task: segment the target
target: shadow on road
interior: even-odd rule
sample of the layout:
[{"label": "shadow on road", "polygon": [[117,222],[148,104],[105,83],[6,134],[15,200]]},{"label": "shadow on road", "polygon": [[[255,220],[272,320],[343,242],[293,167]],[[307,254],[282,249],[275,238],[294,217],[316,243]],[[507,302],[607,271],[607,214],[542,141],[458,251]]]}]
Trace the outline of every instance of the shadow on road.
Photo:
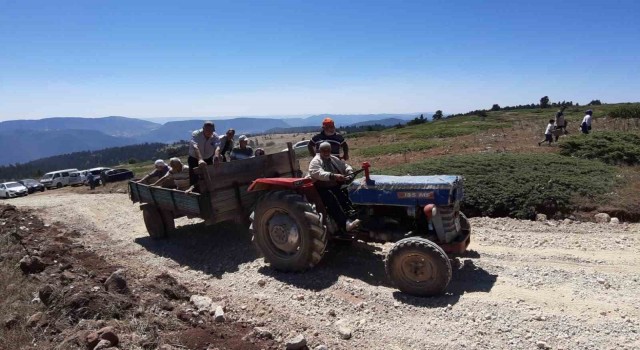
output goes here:
[{"label": "shadow on road", "polygon": [[192,269],[201,271],[214,277],[219,278],[225,273],[238,271],[238,266],[244,263],[251,262],[258,258],[255,249],[251,242],[251,236],[246,228],[231,222],[225,222],[215,225],[207,226],[202,223],[180,226],[165,239],[155,240],[147,236],[135,239],[135,242],[150,252],[173,260],[181,265],[188,266]]},{"label": "shadow on road", "polygon": [[[258,271],[263,274],[274,278],[282,282],[301,288],[317,291],[323,290],[335,284],[340,276],[345,276],[362,281],[370,285],[394,288],[387,279],[384,266],[384,256],[379,247],[356,241],[352,246],[339,246],[331,245],[319,265],[312,269],[303,273],[287,273],[279,272],[269,267],[262,267]],[[476,266],[471,260],[466,260],[459,266],[453,266],[453,276],[445,295],[429,298],[414,297],[398,291],[393,293],[394,298],[401,302],[423,307],[440,307],[456,303],[463,294],[471,292],[489,292],[495,283],[498,275],[493,275],[481,268]],[[479,257],[478,252],[472,252],[471,257]]]}]

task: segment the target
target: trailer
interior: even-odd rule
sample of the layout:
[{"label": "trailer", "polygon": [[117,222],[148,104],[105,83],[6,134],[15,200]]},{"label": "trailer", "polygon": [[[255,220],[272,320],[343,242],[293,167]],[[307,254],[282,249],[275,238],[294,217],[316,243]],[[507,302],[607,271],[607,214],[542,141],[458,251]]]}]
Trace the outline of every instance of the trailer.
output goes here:
[{"label": "trailer", "polygon": [[157,239],[164,238],[175,229],[175,219],[180,217],[199,218],[203,219],[208,226],[224,221],[234,221],[248,225],[249,219],[259,195],[257,192],[248,192],[247,189],[254,180],[261,178],[300,178],[302,174],[291,143],[287,143],[288,151],[229,162],[223,162],[210,165],[203,164],[194,170],[198,177],[198,183],[199,193],[183,191],[144,184],[133,181],[129,181],[129,195],[133,203],[140,203],[146,228],[150,236]]}]

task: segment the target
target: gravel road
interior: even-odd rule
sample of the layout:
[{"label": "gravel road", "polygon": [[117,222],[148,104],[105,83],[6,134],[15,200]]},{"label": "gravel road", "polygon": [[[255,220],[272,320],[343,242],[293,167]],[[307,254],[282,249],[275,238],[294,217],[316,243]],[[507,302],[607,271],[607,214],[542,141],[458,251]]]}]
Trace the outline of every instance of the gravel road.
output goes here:
[{"label": "gravel road", "polygon": [[63,189],[6,201],[11,204],[38,210],[45,222],[61,224],[78,232],[82,243],[109,261],[125,268],[131,276],[144,276],[168,272],[192,290],[225,305],[229,319],[247,321],[268,331],[282,344],[297,335],[303,335],[311,349],[324,345],[331,349],[505,349],[640,349],[640,224],[604,224],[554,221],[536,222],[507,219],[473,218],[471,251],[468,257],[457,259],[448,293],[436,298],[416,298],[402,294],[389,285],[384,274],[383,257],[392,245],[356,243],[352,246],[331,246],[320,266],[304,274],[286,274],[273,271],[256,254],[246,228],[231,223],[205,227],[199,220],[178,219],[176,232],[166,240],[154,241],[147,236],[140,209],[123,194],[79,194]]}]

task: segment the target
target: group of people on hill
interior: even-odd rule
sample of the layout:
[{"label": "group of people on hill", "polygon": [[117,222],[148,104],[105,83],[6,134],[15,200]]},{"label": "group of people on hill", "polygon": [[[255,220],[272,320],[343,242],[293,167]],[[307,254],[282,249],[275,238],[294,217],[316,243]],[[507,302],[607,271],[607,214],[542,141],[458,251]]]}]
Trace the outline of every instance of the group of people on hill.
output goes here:
[{"label": "group of people on hill", "polygon": [[[544,139],[538,143],[539,147],[542,143],[548,142],[549,146],[554,140],[555,135],[555,142],[557,142],[560,135],[564,135],[568,134],[567,127],[568,124],[564,116],[564,109],[567,107],[562,107],[556,114],[555,119],[550,119],[548,124],[545,130]],[[589,108],[586,112],[580,125],[580,129],[583,134],[587,134],[591,131],[592,125],[592,116],[593,112]]]}]

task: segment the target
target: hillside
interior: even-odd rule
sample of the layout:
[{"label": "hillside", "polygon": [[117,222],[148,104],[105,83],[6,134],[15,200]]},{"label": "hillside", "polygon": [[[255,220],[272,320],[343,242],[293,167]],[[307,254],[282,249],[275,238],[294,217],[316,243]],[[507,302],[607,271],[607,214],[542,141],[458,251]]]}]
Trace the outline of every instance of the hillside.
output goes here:
[{"label": "hillside", "polygon": [[[586,107],[569,107],[565,112],[570,134],[550,146],[538,146],[549,119],[554,117],[556,109],[527,109],[488,112],[486,119],[474,115],[457,117],[418,125],[356,134],[348,136],[352,165],[368,160],[376,173],[404,175],[425,175],[441,173],[453,173],[465,176],[466,192],[465,210],[473,215],[510,216],[531,219],[538,211],[561,217],[575,213],[592,213],[603,211],[627,220],[640,220],[640,166],[627,163],[615,164],[596,158],[597,152],[572,151],[560,153],[568,147],[575,147],[576,141],[581,145],[587,140],[593,140],[595,148],[609,147],[614,159],[640,159],[640,149],[627,146],[633,137],[622,137],[627,134],[640,135],[640,118],[611,118],[607,116],[626,103]],[[580,135],[579,124],[587,107],[594,110],[593,134]],[[599,135],[608,131],[621,136],[614,140]],[[575,158],[581,155],[587,155],[581,161]]]},{"label": "hillside", "polygon": [[107,135],[121,137],[132,137],[146,133],[161,126],[160,124],[133,118],[114,116],[100,118],[76,118],[66,117],[46,118],[38,120],[13,120],[0,122],[0,134],[20,130],[43,131],[70,130],[90,130],[99,131]]},{"label": "hillside", "polygon": [[99,131],[93,130],[84,130],[71,129],[67,130],[48,130],[44,131],[34,130],[16,130],[0,134],[0,165],[19,163],[24,163],[33,160],[55,155],[80,151],[89,151],[103,149],[108,147],[121,146],[137,143],[135,139],[107,135]]}]

